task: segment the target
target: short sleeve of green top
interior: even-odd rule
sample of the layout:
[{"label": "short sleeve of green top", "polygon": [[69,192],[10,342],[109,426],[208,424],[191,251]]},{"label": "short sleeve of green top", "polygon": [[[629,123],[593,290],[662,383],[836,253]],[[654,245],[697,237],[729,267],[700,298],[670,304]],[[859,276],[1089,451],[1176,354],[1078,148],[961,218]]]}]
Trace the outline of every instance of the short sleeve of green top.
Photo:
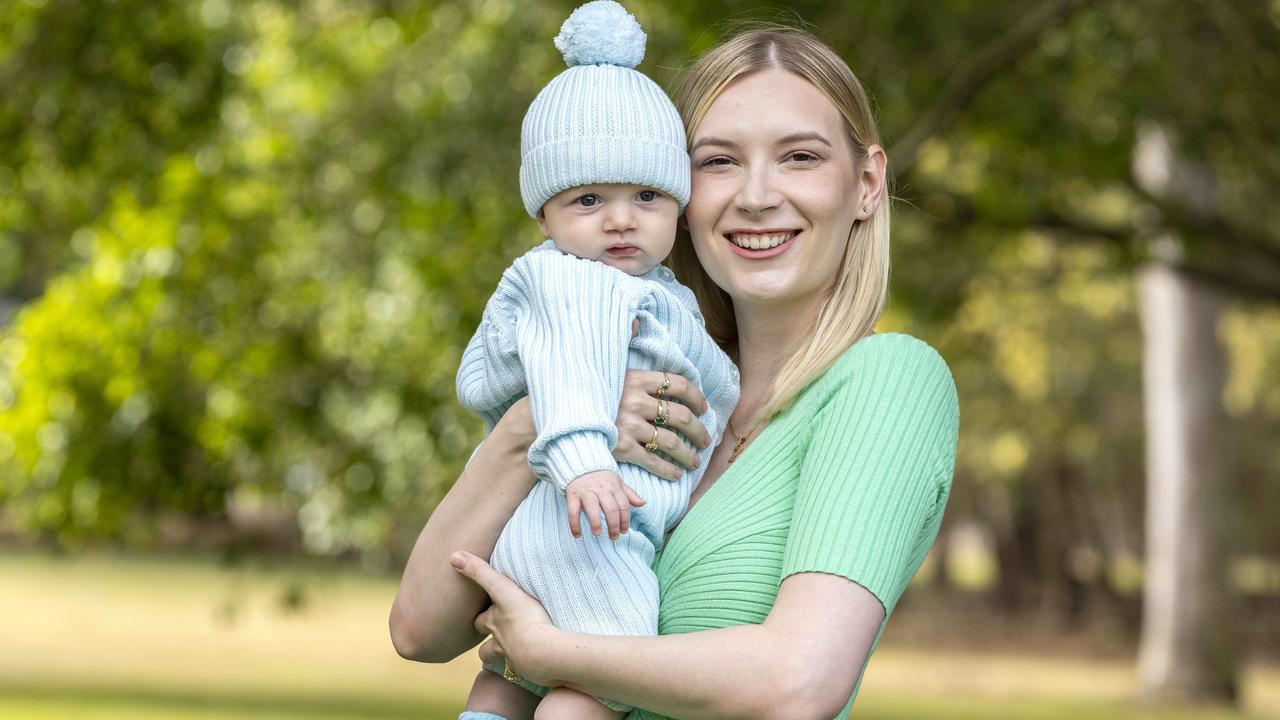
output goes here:
[{"label": "short sleeve of green top", "polygon": [[[886,621],[935,539],[952,483],[958,425],[958,406],[953,379],[943,359],[927,344],[909,335],[877,334],[859,341],[799,395],[789,410],[775,418],[686,515],[654,564],[660,587],[659,634],[674,634],[763,622],[772,607],[782,581],[793,573],[818,572],[842,576],[866,588],[885,606]],[[861,668],[847,668],[852,694],[840,718],[851,710]],[[631,720],[658,720],[661,716],[637,709],[628,716]]]}]

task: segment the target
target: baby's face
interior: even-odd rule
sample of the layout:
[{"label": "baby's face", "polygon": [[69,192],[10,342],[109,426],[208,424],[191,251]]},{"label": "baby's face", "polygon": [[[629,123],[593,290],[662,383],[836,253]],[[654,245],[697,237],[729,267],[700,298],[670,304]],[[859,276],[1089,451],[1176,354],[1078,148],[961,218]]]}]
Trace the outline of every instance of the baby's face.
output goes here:
[{"label": "baby's face", "polygon": [[598,260],[632,275],[643,274],[659,264],[670,252],[674,243],[679,206],[669,195],[645,186],[626,184],[597,184],[572,188],[555,195],[544,205],[538,221],[541,229],[561,251],[586,259]]}]

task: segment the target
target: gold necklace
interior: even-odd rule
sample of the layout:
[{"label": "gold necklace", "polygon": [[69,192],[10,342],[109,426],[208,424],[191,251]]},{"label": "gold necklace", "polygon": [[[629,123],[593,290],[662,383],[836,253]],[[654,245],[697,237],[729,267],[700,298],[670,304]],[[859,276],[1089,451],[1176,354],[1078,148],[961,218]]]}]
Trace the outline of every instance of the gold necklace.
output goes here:
[{"label": "gold necklace", "polygon": [[759,423],[753,426],[746,436],[740,435],[734,426],[730,417],[727,424],[730,430],[738,440],[734,447],[726,464],[732,464],[742,452],[748,439],[756,430],[759,426]]}]

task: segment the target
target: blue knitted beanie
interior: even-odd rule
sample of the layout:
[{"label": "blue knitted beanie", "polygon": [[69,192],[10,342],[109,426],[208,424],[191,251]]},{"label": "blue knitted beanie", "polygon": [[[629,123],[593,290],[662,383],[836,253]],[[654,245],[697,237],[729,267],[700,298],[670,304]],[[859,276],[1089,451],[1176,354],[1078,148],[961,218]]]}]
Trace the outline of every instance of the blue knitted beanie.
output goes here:
[{"label": "blue knitted beanie", "polygon": [[636,20],[622,6],[611,0],[595,0],[579,7],[567,18],[554,42],[570,67],[551,81],[533,101],[522,123],[520,185],[525,209],[535,217],[546,201],[561,191],[586,184],[621,183],[649,186],[673,196],[682,212],[690,194],[690,170],[683,124],[671,100],[653,81],[633,68],[643,59],[646,37]]}]

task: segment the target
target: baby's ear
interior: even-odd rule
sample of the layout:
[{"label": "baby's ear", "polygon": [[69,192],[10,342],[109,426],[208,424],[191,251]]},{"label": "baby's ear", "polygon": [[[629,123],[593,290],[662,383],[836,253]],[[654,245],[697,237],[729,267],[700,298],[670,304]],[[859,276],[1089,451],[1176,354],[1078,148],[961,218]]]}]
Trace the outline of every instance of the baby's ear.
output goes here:
[{"label": "baby's ear", "polygon": [[541,207],[538,211],[536,218],[540,230],[545,237],[550,237],[550,232],[547,224],[544,210]]},{"label": "baby's ear", "polygon": [[683,230],[687,232],[689,231],[686,213],[681,212],[677,219],[678,226]]}]

